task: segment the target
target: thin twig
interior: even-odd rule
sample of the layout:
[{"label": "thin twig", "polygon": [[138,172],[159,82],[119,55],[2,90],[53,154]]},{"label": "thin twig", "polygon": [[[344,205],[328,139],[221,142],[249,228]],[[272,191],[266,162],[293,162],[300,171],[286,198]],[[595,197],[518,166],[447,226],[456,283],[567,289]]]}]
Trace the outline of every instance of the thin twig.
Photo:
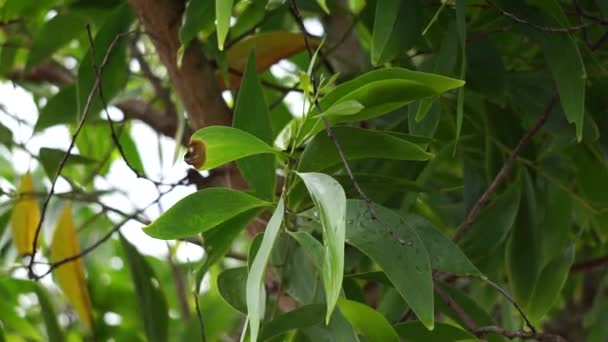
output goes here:
[{"label": "thin twig", "polygon": [[494,1],[487,0],[485,1],[489,4],[503,15],[509,18],[518,23],[526,25],[543,32],[560,33],[567,33],[582,30],[587,28],[593,25],[593,23],[585,23],[578,25],[566,27],[552,27],[539,25],[535,24],[512,13],[505,10],[497,5]]},{"label": "thin twig", "polygon": [[477,325],[473,319],[469,315],[437,282],[434,282],[433,289],[437,294],[444,302],[455,314],[462,322],[469,331],[473,332],[477,330]]},{"label": "thin twig", "polygon": [[487,189],[471,209],[467,215],[463,223],[454,235],[453,240],[457,242],[468,232],[478,217],[482,210],[489,202],[494,193],[498,190],[498,188],[506,179],[509,172],[520,154],[523,150],[532,140],[534,136],[546,122],[558,99],[557,93],[554,93],[543,112],[531,128],[526,132],[503,165],[501,169]]},{"label": "thin twig", "polygon": [[586,271],[601,267],[608,266],[608,256],[604,256],[602,257],[583,262],[575,264],[570,268],[570,272],[574,273]]},{"label": "thin twig", "polygon": [[505,290],[500,286],[487,278],[488,277],[482,276],[484,277],[479,277],[480,279],[488,284],[494,288],[508,301],[516,308],[520,315],[523,319],[526,325],[534,333],[538,332],[536,328],[532,323],[524,312],[522,308],[518,305],[514,298]]},{"label": "thin twig", "polygon": [[[34,274],[33,270],[34,262],[37,250],[37,242],[48,207],[50,201],[54,193],[56,184],[67,161],[76,142],[76,140],[84,125],[91,106],[94,94],[101,84],[101,79],[97,76],[91,90],[88,95],[81,118],[73,134],[69,145],[64,156],[59,164],[55,175],[51,183],[51,186],[49,192],[42,205],[40,219],[36,228],[32,245],[32,255],[28,267],[28,277],[35,279],[40,279]],[[132,32],[124,32],[116,35],[110,44],[100,65],[98,70],[102,70],[108,62],[110,54],[120,40],[125,36]],[[90,29],[88,25],[86,29]]]},{"label": "thin twig", "polygon": [[92,252],[97,248],[110,239],[113,234],[120,230],[121,227],[129,221],[137,217],[150,207],[160,201],[163,196],[170,192],[179,185],[185,184],[186,178],[183,178],[180,182],[159,194],[156,199],[144,207],[136,211],[122,220],[117,224],[108,232],[104,236],[94,243],[81,251],[77,254],[52,262],[48,270],[41,275],[30,274],[34,280],[38,280],[50,274],[54,270],[62,265],[81,258]]},{"label": "thin twig", "polygon": [[487,326],[485,327],[480,327],[474,331],[475,335],[481,338],[490,333],[496,334],[512,339],[518,338],[525,339],[533,339],[539,341],[545,341],[564,342],[567,340],[561,336],[553,334],[535,332],[517,331],[513,331],[507,330],[503,328],[495,326]]}]

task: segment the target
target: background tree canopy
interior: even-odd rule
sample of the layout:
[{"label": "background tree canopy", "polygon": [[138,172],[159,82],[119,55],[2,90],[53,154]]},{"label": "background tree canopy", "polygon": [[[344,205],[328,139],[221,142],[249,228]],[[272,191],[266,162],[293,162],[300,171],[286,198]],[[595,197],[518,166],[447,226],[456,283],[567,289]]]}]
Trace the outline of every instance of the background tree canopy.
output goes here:
[{"label": "background tree canopy", "polygon": [[608,114],[608,1],[598,0],[153,0],[0,0],[0,341],[193,341],[284,341],[374,341],[539,340],[608,341]]}]

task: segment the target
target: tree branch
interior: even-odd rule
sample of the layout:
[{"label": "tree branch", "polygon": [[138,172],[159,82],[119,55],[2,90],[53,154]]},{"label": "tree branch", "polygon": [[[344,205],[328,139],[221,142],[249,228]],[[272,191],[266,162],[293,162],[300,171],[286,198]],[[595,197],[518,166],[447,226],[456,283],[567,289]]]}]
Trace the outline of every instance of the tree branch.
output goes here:
[{"label": "tree branch", "polygon": [[566,339],[558,335],[536,332],[514,331],[507,330],[503,328],[495,326],[488,326],[479,328],[474,331],[475,335],[481,338],[490,333],[496,334],[512,339],[518,338],[525,339],[533,339],[538,341],[555,342],[566,342]]}]

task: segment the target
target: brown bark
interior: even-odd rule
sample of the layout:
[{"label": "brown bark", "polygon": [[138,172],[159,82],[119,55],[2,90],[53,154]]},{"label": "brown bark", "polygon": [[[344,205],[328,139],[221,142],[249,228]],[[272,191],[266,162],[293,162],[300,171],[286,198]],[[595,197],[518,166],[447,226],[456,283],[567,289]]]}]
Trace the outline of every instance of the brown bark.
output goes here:
[{"label": "brown bark", "polygon": [[185,1],[159,0],[128,0],[149,35],[156,49],[161,61],[167,69],[176,92],[182,101],[188,113],[191,127],[197,129],[210,125],[229,125],[231,121],[231,113],[224,102],[221,95],[221,91],[215,79],[212,66],[203,54],[200,42],[193,40],[185,50],[182,59],[181,66],[178,66],[178,52],[180,45],[178,34]]}]

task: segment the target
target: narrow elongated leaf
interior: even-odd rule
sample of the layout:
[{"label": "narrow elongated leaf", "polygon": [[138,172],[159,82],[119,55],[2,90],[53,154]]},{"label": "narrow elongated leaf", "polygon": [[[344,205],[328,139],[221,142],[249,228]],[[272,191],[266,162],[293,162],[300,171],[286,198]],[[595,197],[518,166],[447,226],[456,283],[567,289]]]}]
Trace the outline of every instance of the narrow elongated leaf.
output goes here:
[{"label": "narrow elongated leaf", "polygon": [[435,325],[434,329],[430,331],[419,322],[415,321],[411,321],[398,324],[393,327],[400,337],[402,337],[410,341],[423,342],[430,342],[441,341],[445,342],[466,341],[477,341],[476,337],[468,332],[457,327],[449,324],[438,322]]},{"label": "narrow elongated leaf", "polygon": [[[456,19],[458,35],[461,49],[461,56],[460,77],[464,78],[466,74],[466,29],[465,6],[465,0],[456,0]],[[457,111],[456,134],[456,143],[459,140],[461,132],[464,115],[464,96],[465,88],[461,88],[458,90],[457,101]]]},{"label": "narrow elongated leaf", "polygon": [[[351,100],[355,100],[362,104],[365,108],[357,114],[346,116],[336,116],[328,118],[331,125],[341,122],[359,121],[379,116],[401,107],[409,103],[426,97],[435,96],[464,85],[463,81],[438,75],[398,68],[384,68],[366,73],[352,80],[339,85],[324,96],[320,102],[321,108],[326,109],[340,102]],[[324,128],[320,118],[310,118],[305,121],[300,130],[301,131],[298,141],[298,145]],[[291,122],[280,132],[278,140],[285,140],[285,135],[290,135]]]},{"label": "narrow elongated leaf", "polygon": [[265,324],[261,329],[259,341],[265,341],[270,340],[275,337],[286,333],[292,330],[305,328],[322,322],[325,315],[325,306],[321,304],[308,304],[294,310],[279,316],[273,320]]},{"label": "narrow elongated leaf", "polygon": [[462,248],[473,262],[477,262],[491,254],[497,246],[501,244],[508,235],[515,221],[519,206],[520,198],[519,186],[511,186],[511,188],[497,198],[494,203],[487,206],[482,212],[462,241]]},{"label": "narrow elongated leaf", "polygon": [[353,245],[370,257],[380,266],[393,285],[420,320],[427,328],[432,329],[434,320],[433,307],[433,290],[431,262],[423,241],[419,237],[415,229],[411,227],[403,217],[387,208],[375,204],[371,205],[377,217],[373,217],[365,201],[359,200],[348,200],[347,218],[348,228],[346,237],[349,244]]},{"label": "narrow elongated leaf", "polygon": [[78,117],[77,100],[77,93],[75,84],[61,88],[61,89],[58,93],[51,97],[45,106],[41,109],[36,123],[34,127],[34,131],[37,132],[49,127],[60,124],[68,124],[75,123]]},{"label": "narrow elongated leaf", "polygon": [[[259,78],[255,69],[255,57],[254,52],[252,52],[242,81],[234,111],[234,117],[233,126],[251,134],[268,144],[272,144],[272,131],[268,107],[265,100],[263,90]],[[275,155],[259,155],[251,156],[237,161],[237,165],[243,176],[247,181],[250,186],[259,197],[268,200],[272,200],[274,196],[276,182],[275,161]]]},{"label": "narrow elongated leaf", "polygon": [[40,212],[36,198],[34,195],[33,180],[29,171],[22,176],[18,192],[18,198],[16,199],[11,218],[12,238],[17,251],[21,255],[28,255],[32,254],[33,241],[37,226],[40,219]]},{"label": "narrow elongated leaf", "polygon": [[216,18],[216,24],[218,40],[218,46],[221,52],[224,48],[224,43],[227,36],[230,25],[230,21],[232,14],[233,0],[215,0]]},{"label": "narrow elongated leaf", "polygon": [[327,302],[326,323],[328,323],[341,291],[343,277],[344,263],[345,226],[346,206],[346,197],[343,189],[339,183],[328,175],[317,173],[298,173],[298,175],[303,181],[318,211],[323,228],[324,259],[323,264],[323,280]]},{"label": "narrow elongated leaf", "polygon": [[168,308],[165,296],[162,290],[162,283],[144,257],[138,252],[136,248],[129,243],[124,236],[120,235],[120,239],[131,276],[135,289],[135,293],[138,303],[138,309],[148,341],[155,341],[159,342],[168,341]]},{"label": "narrow elongated leaf", "polygon": [[140,175],[145,175],[144,166],[137,147],[131,132],[130,127],[123,127],[121,133],[119,137],[119,142],[121,146],[124,153],[124,158],[126,158],[130,166],[136,170]]},{"label": "narrow elongated leaf", "polygon": [[188,237],[211,229],[242,213],[252,209],[270,206],[270,203],[262,200],[246,193],[224,188],[208,188],[194,193],[185,197],[168,210],[163,213],[160,217],[151,224],[143,228],[144,232],[153,237],[161,239],[176,239]]},{"label": "narrow elongated leaf", "polygon": [[[425,151],[418,145],[400,137],[379,131],[350,127],[335,127],[332,131],[333,135],[339,142],[345,156],[348,160],[353,160],[367,158],[392,159],[395,160],[429,160],[433,155]],[[325,133],[320,132],[306,147],[302,155],[298,170],[303,171],[320,171],[340,163],[341,159],[338,153],[334,143]]]},{"label": "narrow elongated leaf", "polygon": [[[87,285],[85,279],[82,259],[79,258],[62,265],[53,271],[55,280],[66,296],[86,328],[91,331],[93,327],[92,310]],[[70,205],[66,205],[63,210],[56,226],[50,248],[50,261],[55,262],[81,253],[72,214],[72,210]]]},{"label": "narrow elongated leaf", "polygon": [[[79,107],[75,107],[77,112],[81,114],[87,101],[89,94],[93,88],[97,77],[96,68],[93,66],[92,57],[94,51],[95,64],[99,67],[103,60],[113,41],[119,34],[123,34],[127,32],[133,19],[133,13],[129,4],[125,3],[117,7],[109,16],[113,19],[105,21],[103,25],[94,37],[94,50],[90,49],[82,59],[78,69],[78,74],[77,91]],[[126,43],[127,38],[123,38],[115,45],[110,53],[106,64],[102,71],[102,81],[100,85],[103,90],[104,96],[104,100],[109,103],[117,95],[118,95],[125,85],[129,74]],[[103,104],[99,96],[94,96],[90,108],[90,113],[97,113],[103,108]]]},{"label": "narrow elongated leaf", "polygon": [[182,45],[187,46],[190,41],[197,35],[199,31],[210,31],[214,29],[215,11],[215,0],[189,0],[186,6],[181,27],[179,33],[179,38]]},{"label": "narrow elongated leaf", "polygon": [[414,0],[392,0],[388,1],[378,1],[376,6],[374,25],[372,36],[372,64],[377,65],[387,62],[391,60],[400,54],[404,54],[419,37],[421,29],[419,19],[421,15],[419,10],[420,4]]},{"label": "narrow elongated leaf", "polygon": [[36,284],[35,288],[35,292],[38,298],[40,305],[41,311],[46,328],[48,339],[51,342],[60,342],[64,341],[64,337],[58,322],[57,317],[56,311],[53,304],[48,295],[45,288],[42,285]]},{"label": "narrow elongated leaf", "polygon": [[241,313],[246,314],[247,312],[246,289],[247,277],[248,273],[248,269],[245,265],[244,267],[233,268],[224,271],[218,276],[217,283],[218,292],[227,303],[233,308]]},{"label": "narrow elongated leaf", "polygon": [[[65,156],[66,152],[62,150],[58,149],[48,148],[42,147],[44,148],[40,148],[39,155],[40,161],[46,173],[50,180],[54,178],[61,162]],[[70,154],[66,162],[62,172],[66,171],[66,167],[73,165],[86,164],[91,164],[96,162],[93,159],[76,154]]]},{"label": "narrow elongated leaf", "polygon": [[[29,322],[26,318],[20,316],[16,311],[16,306],[11,303],[6,302],[4,298],[0,298],[0,319],[2,322],[1,328],[17,332],[20,337],[23,337],[36,342],[44,340],[33,324]],[[0,331],[0,338],[2,337],[2,333]]]},{"label": "narrow elongated leaf", "polygon": [[199,169],[212,169],[232,161],[258,154],[280,153],[278,151],[258,138],[240,129],[223,126],[209,126],[196,131],[191,138],[189,151],[185,158],[187,163]]},{"label": "narrow elongated leaf", "polygon": [[323,266],[324,255],[324,251],[323,246],[318,240],[308,233],[301,231],[295,232],[288,232],[300,245],[311,258],[317,268],[321,270]]},{"label": "narrow elongated leaf", "polygon": [[546,203],[544,217],[540,224],[540,232],[542,239],[543,261],[546,263],[558,256],[561,255],[570,242],[570,235],[573,218],[573,202],[569,194],[563,190],[552,184],[548,184],[544,199]]},{"label": "narrow elongated leaf", "polygon": [[1,123],[0,124],[0,144],[2,144],[8,147],[9,147],[14,143],[12,131]]},{"label": "narrow elongated leaf", "polygon": [[69,13],[60,13],[44,24],[37,32],[32,41],[32,47],[28,56],[26,68],[27,69],[43,61],[52,55],[56,51],[84,32],[85,26],[85,22],[84,18],[78,15]]},{"label": "narrow elongated leaf", "polygon": [[528,317],[534,322],[538,322],[551,308],[555,304],[566,281],[571,267],[574,261],[575,253],[575,249],[572,245],[564,251],[548,263],[542,270],[538,278],[527,309]]},{"label": "narrow elongated leaf", "polygon": [[536,217],[537,213],[537,209],[535,193],[530,175],[525,171],[522,183],[522,195],[516,220],[510,237],[507,242],[505,259],[506,263],[506,272],[509,278],[511,288],[514,297],[520,305],[526,306],[528,303],[532,294],[536,280],[540,271],[541,263],[541,250],[539,242],[539,235]]},{"label": "narrow elongated leaf", "polygon": [[371,49],[371,56],[373,65],[377,65],[381,62],[381,57],[385,49],[388,44],[393,32],[393,28],[397,19],[402,0],[389,0],[385,1],[377,1],[372,38]]},{"label": "narrow elongated leaf", "polygon": [[384,342],[399,341],[399,337],[396,332],[390,324],[381,314],[370,307],[364,304],[346,299],[340,297],[338,304],[340,311],[357,331],[362,335],[366,337],[367,340],[375,342]]},{"label": "narrow elongated leaf", "polygon": [[278,235],[283,219],[285,209],[283,197],[281,197],[277,206],[266,228],[263,239],[254,259],[246,283],[246,290],[247,310],[249,322],[251,341],[257,341],[260,323],[264,317],[266,296],[263,281],[265,270],[275,241]]},{"label": "narrow elongated leaf", "polygon": [[343,102],[338,103],[332,106],[319,115],[322,116],[331,116],[352,115],[358,113],[365,108],[362,104],[355,100],[348,100]]},{"label": "narrow elongated leaf", "polygon": [[432,267],[438,270],[458,275],[479,275],[480,271],[475,267],[461,249],[445,236],[427,220],[420,216],[413,214],[404,215],[406,222],[414,228],[424,244],[429,254]]}]

